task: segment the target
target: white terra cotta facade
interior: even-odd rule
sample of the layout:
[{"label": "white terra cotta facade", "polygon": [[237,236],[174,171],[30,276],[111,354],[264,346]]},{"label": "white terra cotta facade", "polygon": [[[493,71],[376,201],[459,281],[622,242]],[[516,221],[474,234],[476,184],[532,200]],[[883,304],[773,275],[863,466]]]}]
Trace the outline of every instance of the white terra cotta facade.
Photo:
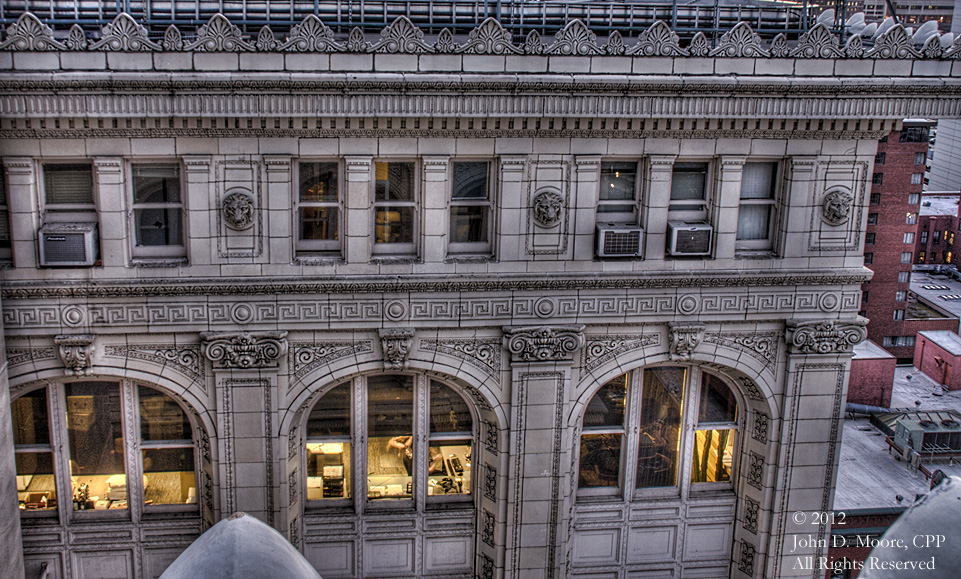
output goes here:
[{"label": "white terra cotta facade", "polygon": [[[28,576],[46,562],[51,578],[156,577],[205,527],[243,510],[282,531],[326,577],[626,578],[631,577],[818,577],[805,558],[826,555],[827,524],[811,518],[832,508],[839,430],[853,345],[866,335],[859,311],[866,195],[877,142],[908,116],[958,117],[961,66],[955,51],[922,55],[898,26],[873,48],[843,47],[820,25],[796,46],[763,43],[741,24],[712,49],[701,36],[684,48],[662,23],[634,39],[600,43],[577,21],[548,41],[516,46],[494,20],[467,39],[428,41],[401,18],[377,40],[335,40],[319,22],[304,21],[302,42],[244,38],[215,17],[196,42],[168,32],[164,42],[148,40],[129,17],[120,17],[97,44],[69,46],[26,16],[0,45],[0,135],[12,245],[2,287],[7,365],[16,426],[40,434],[13,447],[19,459],[51,463],[54,475],[20,473],[23,549]],[[62,242],[62,223],[86,223],[100,252],[93,266],[39,267],[39,240]],[[643,249],[634,257],[599,257],[596,226],[610,221],[642,228]],[[95,467],[82,440],[108,421],[114,428],[105,456],[125,479]],[[668,221],[697,221],[708,246],[672,245]],[[180,476],[178,501],[157,498],[170,474]],[[174,417],[170,435],[154,434],[157,408]],[[157,464],[176,454],[180,472],[158,472]]]}]

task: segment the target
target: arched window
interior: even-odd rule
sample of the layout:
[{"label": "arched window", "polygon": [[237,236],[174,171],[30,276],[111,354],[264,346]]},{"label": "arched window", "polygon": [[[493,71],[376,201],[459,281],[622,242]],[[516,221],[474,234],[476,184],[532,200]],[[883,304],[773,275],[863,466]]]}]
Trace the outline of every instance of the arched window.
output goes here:
[{"label": "arched window", "polygon": [[735,394],[718,376],[687,366],[650,367],[619,376],[601,387],[589,402],[585,411],[580,442],[579,495],[621,494],[621,489],[632,489],[626,494],[653,492],[657,489],[676,489],[685,481],[698,485],[710,483],[730,484],[734,467],[738,412]]},{"label": "arched window", "polygon": [[[21,507],[26,511],[66,508],[75,514],[85,511],[126,511],[130,494],[141,497],[146,511],[157,509],[197,510],[195,447],[192,426],[187,414],[175,400],[159,390],[125,381],[79,381],[51,385],[28,392],[12,401],[18,491]],[[136,475],[126,472],[135,463]],[[140,427],[125,430],[124,426],[134,424]]]},{"label": "arched window", "polygon": [[448,385],[422,376],[399,374],[360,377],[336,386],[324,394],[312,408],[306,420],[306,456],[307,498],[314,506],[340,504],[362,497],[370,504],[401,505],[422,497],[431,502],[469,499],[472,493],[471,462],[474,436],[471,410],[461,395]]}]

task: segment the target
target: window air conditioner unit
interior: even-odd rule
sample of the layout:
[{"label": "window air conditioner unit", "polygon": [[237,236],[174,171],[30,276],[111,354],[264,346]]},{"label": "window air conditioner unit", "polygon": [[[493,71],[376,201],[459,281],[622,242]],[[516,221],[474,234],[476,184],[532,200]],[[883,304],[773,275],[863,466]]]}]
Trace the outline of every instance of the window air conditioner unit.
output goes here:
[{"label": "window air conditioner unit", "polygon": [[48,267],[73,267],[92,266],[98,258],[97,227],[95,223],[52,223],[43,226],[40,230],[39,239],[40,265]]},{"label": "window air conditioner unit", "polygon": [[644,248],[644,234],[643,229],[635,225],[623,224],[598,224],[596,232],[596,252],[599,257],[642,257]]},{"label": "window air conditioner unit", "polygon": [[668,240],[667,249],[669,254],[677,256],[707,256],[711,254],[713,229],[711,225],[704,223],[693,223],[670,221],[668,225]]}]

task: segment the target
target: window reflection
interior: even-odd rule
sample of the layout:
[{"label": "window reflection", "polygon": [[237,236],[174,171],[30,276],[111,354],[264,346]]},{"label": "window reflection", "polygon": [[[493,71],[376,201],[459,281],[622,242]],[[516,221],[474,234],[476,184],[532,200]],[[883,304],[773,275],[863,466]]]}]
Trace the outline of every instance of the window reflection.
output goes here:
[{"label": "window reflection", "polygon": [[471,448],[472,420],[469,408],[463,398],[451,388],[431,380],[430,387],[430,440],[427,459],[428,481],[427,493],[432,496],[445,495],[469,495],[471,487]]},{"label": "window reflection", "polygon": [[142,386],[138,388],[144,479],[144,504],[196,504],[196,484],[194,450],[192,443],[192,430],[187,415],[176,401],[161,392]]},{"label": "window reflection", "polygon": [[674,486],[677,482],[677,458],[678,454],[683,390],[687,372],[686,368],[670,367],[644,369],[638,449],[638,458],[636,488]]},{"label": "window reflection", "polygon": [[409,498],[412,493],[412,475],[415,454],[412,435],[413,419],[413,376],[388,375],[369,377],[367,381],[368,415],[368,454],[367,458],[368,486],[368,499],[397,498]]},{"label": "window reflection", "polygon": [[307,500],[340,499],[349,498],[351,486],[350,403],[350,383],[344,383],[327,392],[314,407],[308,417],[306,450]]},{"label": "window reflection", "polygon": [[96,509],[127,509],[127,483],[124,465],[124,444],[122,430],[122,409],[119,383],[82,382],[65,384],[68,437],[70,452],[70,474],[75,509],[81,510]]},{"label": "window reflection", "polygon": [[26,394],[12,401],[11,408],[19,509],[51,511],[57,509],[57,497],[55,479],[53,454],[50,445],[47,405],[47,388],[42,388]]},{"label": "window reflection", "polygon": [[733,461],[734,437],[735,429],[727,429],[723,430],[697,430],[695,437],[692,470],[692,482],[698,483],[705,482],[723,482],[730,481]]}]

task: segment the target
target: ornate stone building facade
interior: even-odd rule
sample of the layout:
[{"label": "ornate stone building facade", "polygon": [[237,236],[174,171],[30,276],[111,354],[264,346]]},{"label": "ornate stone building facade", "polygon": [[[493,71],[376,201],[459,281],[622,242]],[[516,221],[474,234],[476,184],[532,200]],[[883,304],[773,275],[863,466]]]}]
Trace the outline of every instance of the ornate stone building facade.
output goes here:
[{"label": "ornate stone building facade", "polygon": [[96,39],[58,34],[26,15],[0,41],[0,140],[11,243],[1,294],[27,574],[46,568],[52,578],[156,577],[204,528],[235,511],[245,511],[278,529],[327,577],[815,577],[797,557],[826,555],[825,548],[790,551],[794,536],[828,538],[827,524],[799,525],[792,513],[830,511],[841,418],[852,347],[866,336],[859,305],[867,195],[878,139],[911,115],[959,116],[961,48],[915,44],[895,26],[875,46],[838,42],[824,26],[816,26],[797,44],[763,42],[743,23],[712,47],[701,34],[685,45],[661,22],[632,39],[599,40],[577,20],[546,41],[534,33],[520,46],[492,19],[464,38],[429,38],[400,18],[374,40],[357,31],[341,39],[310,17],[282,40],[267,29],[249,39],[218,16],[188,39],[172,26],[160,40],[122,15]]}]

